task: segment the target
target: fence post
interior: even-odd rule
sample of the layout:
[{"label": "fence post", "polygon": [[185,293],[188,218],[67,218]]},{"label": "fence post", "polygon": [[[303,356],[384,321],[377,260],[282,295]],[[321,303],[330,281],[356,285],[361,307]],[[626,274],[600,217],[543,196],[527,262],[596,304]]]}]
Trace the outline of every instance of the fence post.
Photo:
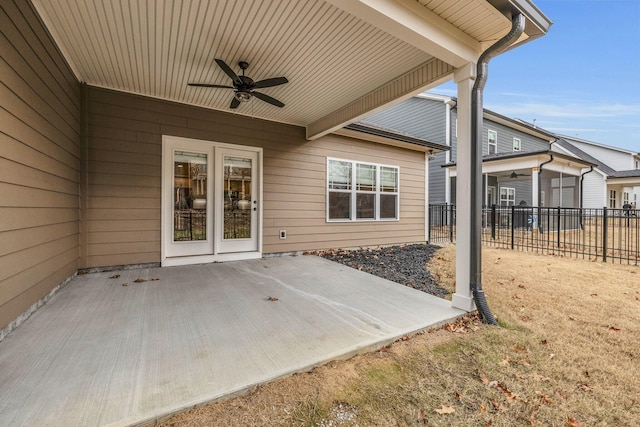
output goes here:
[{"label": "fence post", "polygon": [[449,211],[449,232],[450,242],[454,242],[453,233],[454,210],[455,205],[451,204],[453,205],[447,205],[447,207]]},{"label": "fence post", "polygon": [[603,262],[606,262],[607,258],[608,242],[608,210],[606,206],[605,206],[603,210]]},{"label": "fence post", "polygon": [[560,234],[561,228],[560,223],[561,225],[561,208],[562,207],[558,206],[557,211],[557,229],[556,227],[557,235],[557,247],[560,248],[561,244],[561,238]]},{"label": "fence post", "polygon": [[496,236],[496,206],[494,203],[491,208],[491,235],[493,240],[495,240]]},{"label": "fence post", "polygon": [[514,237],[515,231],[514,227],[515,213],[515,207],[513,204],[511,207],[511,249],[514,249]]},{"label": "fence post", "polygon": [[427,213],[428,217],[427,224],[427,243],[431,243],[431,236],[432,214],[433,212],[432,205],[427,204]]}]

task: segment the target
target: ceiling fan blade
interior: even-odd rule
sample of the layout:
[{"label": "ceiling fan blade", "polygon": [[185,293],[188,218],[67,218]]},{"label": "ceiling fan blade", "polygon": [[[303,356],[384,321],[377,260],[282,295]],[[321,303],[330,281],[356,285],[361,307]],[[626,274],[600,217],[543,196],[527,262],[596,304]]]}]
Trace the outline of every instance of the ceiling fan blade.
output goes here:
[{"label": "ceiling fan blade", "polygon": [[253,91],[252,90],[251,94],[260,99],[275,106],[280,107],[284,107],[285,104],[278,100],[272,97],[259,92]]},{"label": "ceiling fan blade", "polygon": [[230,107],[231,109],[235,109],[240,105],[240,101],[239,100],[234,97],[236,96],[234,96],[231,102]]},{"label": "ceiling fan blade", "polygon": [[222,70],[232,79],[235,84],[239,85],[243,84],[242,83],[240,79],[237,75],[226,63],[226,62],[221,59],[216,58],[215,61]]},{"label": "ceiling fan blade", "polygon": [[188,86],[199,87],[218,88],[227,88],[234,89],[234,87],[233,86],[223,85],[212,84],[196,83],[188,83]]},{"label": "ceiling fan blade", "polygon": [[288,79],[284,77],[275,77],[277,78],[272,78],[261,80],[257,82],[255,82],[254,88],[262,88],[271,87],[283,84],[288,83]]}]

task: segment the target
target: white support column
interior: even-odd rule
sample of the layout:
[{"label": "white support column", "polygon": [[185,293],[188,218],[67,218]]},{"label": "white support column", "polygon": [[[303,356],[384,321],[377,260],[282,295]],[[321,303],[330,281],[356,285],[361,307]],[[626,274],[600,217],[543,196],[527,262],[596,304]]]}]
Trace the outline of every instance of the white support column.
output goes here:
[{"label": "white support column", "polygon": [[456,289],[452,299],[452,306],[469,312],[475,309],[471,286],[470,268],[471,254],[470,230],[471,224],[471,174],[470,170],[471,166],[470,150],[472,138],[471,121],[471,115],[472,101],[471,96],[475,78],[475,64],[470,63],[465,66],[456,70],[454,74],[454,79],[458,86],[457,119],[457,160],[456,203]]},{"label": "white support column", "polygon": [[[539,167],[537,166],[532,168],[531,178],[532,182],[532,206],[536,207],[540,207],[539,193],[540,195],[539,188]],[[538,214],[534,212],[534,220],[531,225],[531,230],[536,230],[538,227],[538,220],[537,216]]]},{"label": "white support column", "polygon": [[425,200],[424,205],[425,213],[424,217],[425,225],[425,237],[424,239],[428,244],[429,240],[429,225],[430,221],[429,198],[429,176],[430,172],[429,165],[429,153],[425,152],[424,154],[425,168],[425,183],[424,181],[425,189]]}]

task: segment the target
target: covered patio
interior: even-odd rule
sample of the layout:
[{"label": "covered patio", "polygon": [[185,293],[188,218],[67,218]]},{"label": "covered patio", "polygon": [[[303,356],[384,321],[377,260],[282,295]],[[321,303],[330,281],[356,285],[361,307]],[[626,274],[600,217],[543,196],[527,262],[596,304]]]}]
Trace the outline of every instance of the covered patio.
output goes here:
[{"label": "covered patio", "polygon": [[309,369],[331,360],[342,359],[379,348],[401,337],[454,319],[465,312],[450,306],[450,302],[315,256],[290,256],[182,267],[136,269],[88,274],[76,277],[26,323],[0,343],[0,425],[12,426],[33,425],[65,426],[86,425],[151,425],[164,416],[248,390],[261,383]]}]

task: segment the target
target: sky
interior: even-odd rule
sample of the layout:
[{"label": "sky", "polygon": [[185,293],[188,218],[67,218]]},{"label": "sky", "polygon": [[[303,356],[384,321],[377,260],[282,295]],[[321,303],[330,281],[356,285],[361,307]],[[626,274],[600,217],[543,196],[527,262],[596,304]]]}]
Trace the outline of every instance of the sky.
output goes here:
[{"label": "sky", "polygon": [[[488,77],[483,96],[485,108],[508,117],[522,119],[553,132],[640,152],[640,0],[533,0],[539,9],[552,20],[553,24],[546,35],[495,57],[490,61]],[[456,85],[451,82],[428,91],[436,94],[456,96]]]}]

